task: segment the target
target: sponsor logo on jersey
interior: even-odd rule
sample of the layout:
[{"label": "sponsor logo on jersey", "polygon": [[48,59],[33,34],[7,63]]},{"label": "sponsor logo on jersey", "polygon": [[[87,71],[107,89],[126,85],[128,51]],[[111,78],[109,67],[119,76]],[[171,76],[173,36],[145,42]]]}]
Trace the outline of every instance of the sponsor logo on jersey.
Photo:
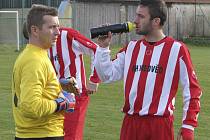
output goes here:
[{"label": "sponsor logo on jersey", "polygon": [[151,72],[158,73],[159,74],[163,72],[163,67],[159,65],[152,65],[154,66],[148,65],[133,65],[132,69],[134,73],[135,72],[142,71],[147,72]]},{"label": "sponsor logo on jersey", "polygon": [[87,42],[88,47],[89,46],[91,46],[93,45],[89,42]]},{"label": "sponsor logo on jersey", "polygon": [[50,59],[56,61],[60,60],[59,59],[59,57],[57,53],[56,55],[51,57]]}]

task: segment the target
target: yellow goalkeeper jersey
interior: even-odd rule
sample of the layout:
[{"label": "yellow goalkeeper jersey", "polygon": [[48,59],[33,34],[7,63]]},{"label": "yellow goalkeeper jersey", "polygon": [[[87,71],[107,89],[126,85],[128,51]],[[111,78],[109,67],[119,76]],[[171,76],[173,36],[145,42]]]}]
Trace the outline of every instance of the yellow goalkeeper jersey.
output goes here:
[{"label": "yellow goalkeeper jersey", "polygon": [[13,103],[13,114],[15,122],[16,137],[23,138],[30,138],[49,137],[64,136],[63,127],[63,120],[64,118],[63,113],[55,113],[56,108],[57,106],[54,100],[58,97],[60,90],[59,82],[56,77],[56,74],[47,54],[47,50],[41,48],[30,44],[28,44],[21,54],[20,54],[15,63],[13,71],[12,85]]}]

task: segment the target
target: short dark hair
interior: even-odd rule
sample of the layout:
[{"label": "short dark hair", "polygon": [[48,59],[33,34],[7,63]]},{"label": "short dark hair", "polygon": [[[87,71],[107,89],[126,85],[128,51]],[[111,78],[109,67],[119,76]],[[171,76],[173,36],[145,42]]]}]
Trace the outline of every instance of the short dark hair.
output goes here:
[{"label": "short dark hair", "polygon": [[23,30],[22,30],[24,38],[28,40],[29,38],[27,28],[27,23],[25,21],[23,24]]},{"label": "short dark hair", "polygon": [[31,30],[30,29],[32,25],[34,25],[40,28],[41,29],[43,24],[44,24],[43,16],[48,15],[54,16],[58,16],[58,12],[56,8],[43,5],[37,4],[33,4],[27,16],[27,27],[28,33],[31,33]]},{"label": "short dark hair", "polygon": [[164,1],[162,0],[141,0],[139,3],[139,5],[142,5],[148,7],[151,18],[152,19],[156,18],[160,18],[160,25],[163,26],[166,20],[167,16],[167,7]]}]

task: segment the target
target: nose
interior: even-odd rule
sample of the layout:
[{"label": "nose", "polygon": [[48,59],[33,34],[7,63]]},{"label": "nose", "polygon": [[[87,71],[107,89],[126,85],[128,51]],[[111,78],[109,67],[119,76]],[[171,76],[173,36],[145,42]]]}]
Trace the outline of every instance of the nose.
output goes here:
[{"label": "nose", "polygon": [[57,28],[56,26],[55,35],[60,35],[60,31],[58,26]]},{"label": "nose", "polygon": [[134,22],[137,26],[138,21],[138,17],[136,16],[134,20]]}]

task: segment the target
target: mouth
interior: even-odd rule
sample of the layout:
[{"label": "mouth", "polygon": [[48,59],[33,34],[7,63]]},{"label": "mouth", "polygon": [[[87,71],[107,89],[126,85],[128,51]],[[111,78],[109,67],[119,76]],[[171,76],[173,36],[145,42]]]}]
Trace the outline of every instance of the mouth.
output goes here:
[{"label": "mouth", "polygon": [[140,30],[140,27],[136,27],[136,30]]},{"label": "mouth", "polygon": [[57,38],[55,38],[54,37],[53,42],[56,42],[57,40]]},{"label": "mouth", "polygon": [[134,28],[139,29],[140,27],[140,26],[136,24],[136,27]]}]

